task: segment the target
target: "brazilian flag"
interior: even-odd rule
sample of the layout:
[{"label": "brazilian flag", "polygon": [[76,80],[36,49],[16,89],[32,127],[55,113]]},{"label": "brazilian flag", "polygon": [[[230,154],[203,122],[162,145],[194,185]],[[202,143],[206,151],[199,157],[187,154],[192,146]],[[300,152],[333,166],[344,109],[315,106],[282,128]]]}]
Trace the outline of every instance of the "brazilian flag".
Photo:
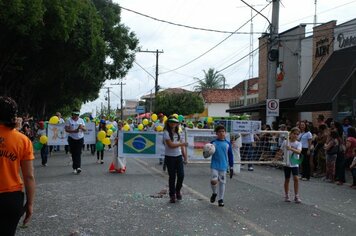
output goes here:
[{"label": "brazilian flag", "polygon": [[133,154],[137,153],[138,154],[156,154],[156,134],[133,133],[124,133],[123,138],[123,153],[128,153]]}]

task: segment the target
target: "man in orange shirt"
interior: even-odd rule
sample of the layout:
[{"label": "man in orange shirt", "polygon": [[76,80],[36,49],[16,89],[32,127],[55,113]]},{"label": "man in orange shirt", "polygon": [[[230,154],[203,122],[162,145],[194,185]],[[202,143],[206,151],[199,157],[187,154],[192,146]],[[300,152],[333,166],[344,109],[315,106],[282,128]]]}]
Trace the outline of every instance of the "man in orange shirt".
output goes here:
[{"label": "man in orange shirt", "polygon": [[[0,180],[0,229],[1,235],[15,235],[17,225],[22,215],[25,213],[25,217],[23,221],[24,225],[28,223],[32,215],[35,191],[35,181],[32,161],[34,159],[32,143],[29,138],[15,129],[16,125],[17,105],[15,101],[9,97],[0,96]],[[26,197],[26,204],[24,205],[24,195],[23,188],[25,185]],[[20,172],[24,178],[21,178]]]}]

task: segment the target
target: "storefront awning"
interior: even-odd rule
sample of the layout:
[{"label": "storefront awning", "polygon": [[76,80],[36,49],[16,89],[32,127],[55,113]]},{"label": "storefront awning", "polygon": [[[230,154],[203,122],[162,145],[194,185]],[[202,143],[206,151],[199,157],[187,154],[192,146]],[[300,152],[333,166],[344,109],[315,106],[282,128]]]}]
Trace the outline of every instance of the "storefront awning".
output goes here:
[{"label": "storefront awning", "polygon": [[[233,108],[226,110],[226,112],[234,114],[239,114],[249,112],[256,112],[266,110],[266,101],[263,101],[256,104],[252,104],[250,105]],[[286,110],[290,111],[294,110],[294,105],[298,98],[299,97],[291,97],[293,98],[289,98],[279,99],[279,104],[281,112],[282,111],[286,111]]]},{"label": "storefront awning", "polygon": [[333,52],[333,53],[300,97],[296,103],[296,107],[300,110],[307,111],[311,111],[332,110],[332,103],[335,99],[340,91],[354,74],[356,69],[356,47],[349,48]]}]

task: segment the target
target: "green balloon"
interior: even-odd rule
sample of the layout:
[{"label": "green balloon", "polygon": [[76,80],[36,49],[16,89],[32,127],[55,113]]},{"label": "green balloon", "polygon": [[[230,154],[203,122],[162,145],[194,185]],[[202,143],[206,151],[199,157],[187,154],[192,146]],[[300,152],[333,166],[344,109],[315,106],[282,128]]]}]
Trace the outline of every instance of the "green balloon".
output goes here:
[{"label": "green balloon", "polygon": [[290,157],[290,161],[292,165],[301,164],[303,160],[303,156],[301,153],[298,160],[296,157],[296,155],[294,152]]},{"label": "green balloon", "polygon": [[114,132],[116,132],[117,129],[115,127],[111,127],[111,130]]},{"label": "green balloon", "polygon": [[43,146],[43,144],[39,142],[35,142],[33,145],[35,150],[41,150]]},{"label": "green balloon", "polygon": [[104,144],[100,141],[99,140],[96,144],[96,149],[97,151],[101,151],[104,150]]},{"label": "green balloon", "polygon": [[179,115],[178,118],[179,122],[182,122],[184,120],[184,116],[183,115]]}]

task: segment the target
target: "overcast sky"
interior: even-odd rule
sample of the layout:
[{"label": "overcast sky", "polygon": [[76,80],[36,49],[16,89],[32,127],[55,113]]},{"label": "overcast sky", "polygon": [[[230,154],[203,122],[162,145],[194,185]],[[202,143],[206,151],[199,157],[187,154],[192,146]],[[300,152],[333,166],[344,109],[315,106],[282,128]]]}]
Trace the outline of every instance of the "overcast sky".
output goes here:
[{"label": "overcast sky", "polygon": [[[161,89],[179,87],[192,91],[195,84],[194,77],[203,78],[203,70],[213,68],[225,76],[227,84],[232,87],[244,80],[258,76],[258,57],[257,50],[252,57],[248,56],[252,45],[253,49],[258,49],[258,39],[262,33],[268,31],[268,21],[259,14],[252,21],[253,34],[251,34],[251,9],[239,0],[113,0],[128,11],[122,8],[121,15],[122,23],[131,29],[138,37],[142,51],[146,50],[153,51],[159,50],[164,52],[159,54],[159,70],[158,83]],[[136,54],[136,62],[128,74],[123,80],[123,99],[138,99],[142,96],[154,92],[155,76],[156,54],[140,52]],[[279,33],[301,24],[314,22],[315,0],[283,0],[280,5],[279,18]],[[336,19],[338,25],[356,17],[356,0],[317,0],[317,23],[324,23]],[[271,21],[272,7],[269,0],[244,0],[258,10],[265,8],[261,13]],[[120,107],[120,85],[112,85],[120,81],[107,81],[105,86],[111,87],[110,104],[112,108]],[[107,89],[101,89],[99,99],[82,106],[81,112],[95,112],[96,106],[99,110],[102,102],[107,107],[106,94]],[[307,32],[312,30],[312,24],[306,28]],[[191,29],[187,27],[201,28],[206,30]],[[226,33],[214,32],[215,31],[226,31]],[[249,43],[252,35],[253,44]],[[174,24],[165,23],[160,21],[167,21]],[[236,31],[236,34],[227,33]],[[248,63],[253,58],[253,63]],[[253,16],[257,13],[252,11]]]}]

